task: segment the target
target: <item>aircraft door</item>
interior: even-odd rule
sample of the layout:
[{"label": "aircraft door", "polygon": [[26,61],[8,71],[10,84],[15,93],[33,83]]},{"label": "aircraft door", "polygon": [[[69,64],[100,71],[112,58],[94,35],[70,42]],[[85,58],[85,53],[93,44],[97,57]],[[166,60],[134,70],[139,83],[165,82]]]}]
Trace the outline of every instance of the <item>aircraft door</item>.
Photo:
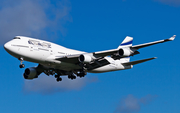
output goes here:
[{"label": "aircraft door", "polygon": [[34,45],[32,41],[29,40],[28,43],[29,43],[30,51],[33,51],[33,45]]},{"label": "aircraft door", "polygon": [[30,51],[33,51],[33,46],[31,44],[30,49]]},{"label": "aircraft door", "polygon": [[52,54],[53,56],[54,52],[51,48],[50,53],[51,56]]}]

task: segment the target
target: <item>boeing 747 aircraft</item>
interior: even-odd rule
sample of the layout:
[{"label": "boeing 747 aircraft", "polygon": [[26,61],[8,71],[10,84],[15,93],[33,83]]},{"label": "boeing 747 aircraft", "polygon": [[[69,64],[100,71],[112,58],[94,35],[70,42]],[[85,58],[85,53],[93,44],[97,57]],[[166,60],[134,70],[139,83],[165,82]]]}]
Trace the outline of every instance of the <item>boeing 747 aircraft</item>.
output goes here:
[{"label": "boeing 747 aircraft", "polygon": [[4,45],[5,50],[10,54],[21,61],[20,62],[19,68],[24,68],[25,66],[22,61],[27,61],[31,62],[38,63],[38,67],[34,67],[26,68],[24,73],[23,75],[25,79],[31,79],[38,78],[39,75],[43,72],[47,75],[54,75],[57,81],[61,81],[62,80],[61,76],[63,76],[67,75],[69,79],[76,79],[76,76],[80,77],[84,77],[87,73],[87,72],[92,73],[98,73],[114,71],[127,69],[131,69],[134,65],[154,59],[155,59],[155,57],[151,58],[134,61],[130,61],[130,56],[134,55],[139,54],[138,49],[156,44],[174,40],[176,36],[176,35],[173,36],[171,38],[157,41],[138,45],[132,46],[133,38],[128,36],[122,42],[117,49],[88,53],[87,52],[79,51],[67,48],[47,41],[31,38],[30,37],[18,36],[14,37],[14,39],[8,42]]}]

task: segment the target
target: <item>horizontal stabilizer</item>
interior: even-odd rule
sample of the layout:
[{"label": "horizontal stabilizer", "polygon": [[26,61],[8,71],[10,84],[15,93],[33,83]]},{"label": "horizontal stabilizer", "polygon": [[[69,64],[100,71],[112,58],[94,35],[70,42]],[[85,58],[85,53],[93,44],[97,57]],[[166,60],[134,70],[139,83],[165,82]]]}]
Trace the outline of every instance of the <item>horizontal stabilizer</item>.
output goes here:
[{"label": "horizontal stabilizer", "polygon": [[126,65],[126,66],[130,65],[134,65],[145,62],[151,60],[156,59],[156,57],[151,58],[145,59],[129,62],[125,63],[122,63],[122,65]]}]

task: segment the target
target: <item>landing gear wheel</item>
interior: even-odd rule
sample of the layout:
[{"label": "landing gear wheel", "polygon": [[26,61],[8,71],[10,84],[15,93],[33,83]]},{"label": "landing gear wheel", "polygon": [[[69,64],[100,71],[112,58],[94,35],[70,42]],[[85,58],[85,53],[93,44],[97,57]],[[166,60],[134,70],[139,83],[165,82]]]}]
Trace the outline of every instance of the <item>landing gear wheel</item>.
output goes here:
[{"label": "landing gear wheel", "polygon": [[76,76],[71,76],[71,80],[76,79]]},{"label": "landing gear wheel", "polygon": [[69,75],[68,78],[72,80],[77,78],[75,77],[77,76],[72,75]]},{"label": "landing gear wheel", "polygon": [[20,68],[24,68],[25,66],[23,63],[22,65],[23,59],[22,57],[19,58],[20,62],[19,68],[20,66]]},{"label": "landing gear wheel", "polygon": [[80,77],[81,78],[85,76],[81,74]]},{"label": "landing gear wheel", "polygon": [[62,78],[57,78],[57,80],[56,78],[57,82],[62,81]]},{"label": "landing gear wheel", "polygon": [[83,72],[79,73],[77,76],[81,77],[80,78],[85,76],[87,74]]},{"label": "landing gear wheel", "polygon": [[73,79],[76,79],[76,76],[73,76]]},{"label": "landing gear wheel", "polygon": [[59,76],[60,75],[55,75],[55,78],[58,78]]},{"label": "landing gear wheel", "polygon": [[24,68],[26,66],[24,64],[20,64],[19,66],[20,68]]}]

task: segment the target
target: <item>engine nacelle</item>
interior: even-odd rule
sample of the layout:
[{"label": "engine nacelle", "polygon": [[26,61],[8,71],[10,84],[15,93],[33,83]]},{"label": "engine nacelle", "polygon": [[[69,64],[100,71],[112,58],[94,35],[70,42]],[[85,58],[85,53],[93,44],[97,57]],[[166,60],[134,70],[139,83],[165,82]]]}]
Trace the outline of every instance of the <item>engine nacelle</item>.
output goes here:
[{"label": "engine nacelle", "polygon": [[124,48],[120,48],[122,49],[119,49],[118,53],[120,56],[127,57],[131,55],[132,54],[130,50],[131,49]]},{"label": "engine nacelle", "polygon": [[90,56],[86,55],[80,55],[79,58],[80,63],[81,62],[88,63],[92,61],[93,60]]},{"label": "engine nacelle", "polygon": [[32,79],[37,78],[38,75],[35,67],[29,67],[31,68],[26,68],[24,74],[23,75],[25,79]]}]

